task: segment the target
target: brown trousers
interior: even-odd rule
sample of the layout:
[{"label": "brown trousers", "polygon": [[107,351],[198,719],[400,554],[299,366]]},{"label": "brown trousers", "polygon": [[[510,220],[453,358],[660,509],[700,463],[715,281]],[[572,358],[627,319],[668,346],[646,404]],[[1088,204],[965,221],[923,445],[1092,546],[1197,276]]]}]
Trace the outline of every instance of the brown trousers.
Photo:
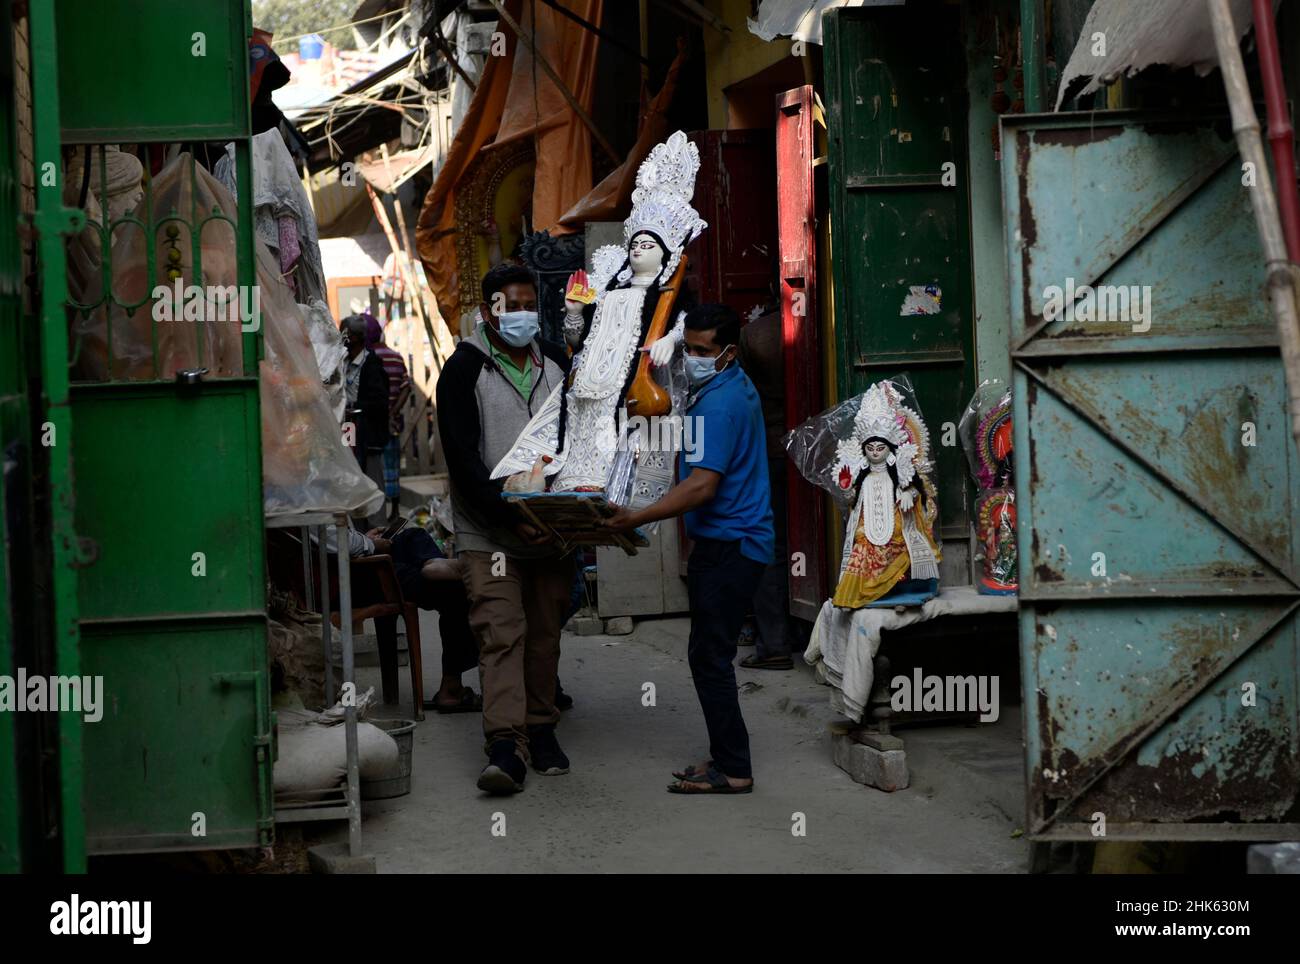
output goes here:
[{"label": "brown trousers", "polygon": [[530,559],[511,558],[480,551],[462,551],[457,556],[464,562],[463,577],[469,599],[469,624],[479,642],[479,663],[483,693],[483,723],[486,752],[497,739],[512,739],[525,762],[529,761],[527,725],[554,724],[560,716],[555,704],[555,688],[560,652],[559,641],[564,618],[569,606],[574,578],[574,557]]}]

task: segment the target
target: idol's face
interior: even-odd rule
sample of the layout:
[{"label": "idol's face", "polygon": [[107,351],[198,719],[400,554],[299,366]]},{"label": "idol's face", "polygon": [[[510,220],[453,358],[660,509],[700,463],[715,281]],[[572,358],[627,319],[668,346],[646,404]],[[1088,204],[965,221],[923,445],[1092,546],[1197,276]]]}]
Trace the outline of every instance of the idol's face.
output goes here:
[{"label": "idol's face", "polygon": [[883,442],[873,440],[864,444],[864,453],[870,465],[877,466],[885,463],[889,456],[890,450],[887,444]]},{"label": "idol's face", "polygon": [[656,272],[662,267],[664,255],[663,249],[650,235],[642,233],[634,236],[629,245],[629,262],[634,271],[641,273],[651,273]]}]

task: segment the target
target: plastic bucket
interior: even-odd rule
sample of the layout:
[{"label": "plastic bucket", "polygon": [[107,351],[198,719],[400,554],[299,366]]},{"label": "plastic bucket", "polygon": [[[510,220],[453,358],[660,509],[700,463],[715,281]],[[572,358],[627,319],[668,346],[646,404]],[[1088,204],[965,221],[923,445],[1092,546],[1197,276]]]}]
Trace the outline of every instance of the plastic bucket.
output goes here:
[{"label": "plastic bucket", "polygon": [[401,796],[410,792],[413,750],[413,732],[417,723],[411,720],[398,720],[368,719],[367,722],[387,732],[397,742],[398,752],[398,764],[395,776],[380,780],[360,780],[360,795],[363,800],[385,799]]},{"label": "plastic bucket", "polygon": [[317,60],[322,57],[324,41],[322,37],[318,35],[313,35],[299,39],[299,54],[303,61],[313,60]]}]

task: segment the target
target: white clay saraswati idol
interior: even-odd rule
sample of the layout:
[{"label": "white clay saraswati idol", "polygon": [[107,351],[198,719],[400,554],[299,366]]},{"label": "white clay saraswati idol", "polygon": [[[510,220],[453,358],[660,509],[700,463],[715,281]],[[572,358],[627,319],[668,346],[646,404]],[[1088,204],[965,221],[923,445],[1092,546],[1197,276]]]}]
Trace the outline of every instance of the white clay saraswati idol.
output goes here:
[{"label": "white clay saraswati idol", "polygon": [[849,437],[838,441],[835,481],[842,490],[856,490],[856,498],[846,526],[840,574],[832,602],[838,607],[859,608],[875,602],[896,588],[909,588],[909,580],[919,581],[915,587],[932,595],[941,553],[934,535],[937,507],[936,491],[928,475],[930,438],[920,415],[906,405],[895,387],[886,381],[873,384],[863,396]]},{"label": "white clay saraswati idol", "polygon": [[700,162],[697,149],[680,130],[654,148],[638,170],[632,211],[624,225],[624,244],[604,246],[592,253],[590,274],[581,271],[571,278],[566,296],[565,339],[575,355],[569,384],[556,390],[522,432],[513,449],[493,470],[493,479],[529,471],[543,455],[552,459],[544,468],[552,491],[604,491],[618,452],[629,444],[620,434],[620,425],[626,424],[627,400],[643,345],[655,366],[667,365],[684,335],[680,312],[676,325],[660,337],[649,337],[656,313],[672,308],[678,293],[670,284],[687,244],[707,227],[690,203]]}]

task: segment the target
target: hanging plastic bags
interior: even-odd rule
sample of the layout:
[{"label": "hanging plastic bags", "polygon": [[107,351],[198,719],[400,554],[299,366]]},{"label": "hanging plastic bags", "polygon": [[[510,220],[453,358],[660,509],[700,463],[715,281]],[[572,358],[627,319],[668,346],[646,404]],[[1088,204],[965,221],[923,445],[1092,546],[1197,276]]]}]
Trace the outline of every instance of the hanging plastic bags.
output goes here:
[{"label": "hanging plastic bags", "polygon": [[[171,380],[179,370],[207,368],[206,378],[234,377],[242,372],[241,317],[252,314],[252,292],[239,290],[233,221],[237,212],[225,189],[187,153],[180,154],[153,179],[131,216],[143,223],[151,213],[152,225],[119,220],[95,228],[96,234],[111,229],[111,300],[105,317],[102,275],[71,272],[69,295],[75,304],[98,306],[94,311],[79,313],[71,326],[76,360],[72,376],[81,380]],[[193,238],[198,232],[200,265],[196,271]],[[153,288],[149,287],[150,247],[153,261]],[[154,297],[160,288],[168,290],[167,298]],[[236,291],[233,301],[224,296]]]},{"label": "hanging plastic bags", "polygon": [[361,470],[354,456],[343,442],[342,431],[327,398],[306,323],[288,287],[281,280],[275,258],[260,241],[255,243],[258,261],[258,282],[262,289],[263,322],[266,353],[260,367],[260,389],[263,450],[264,510],[268,516],[299,511],[344,510],[354,514],[372,515],[382,506],[383,492]]}]

